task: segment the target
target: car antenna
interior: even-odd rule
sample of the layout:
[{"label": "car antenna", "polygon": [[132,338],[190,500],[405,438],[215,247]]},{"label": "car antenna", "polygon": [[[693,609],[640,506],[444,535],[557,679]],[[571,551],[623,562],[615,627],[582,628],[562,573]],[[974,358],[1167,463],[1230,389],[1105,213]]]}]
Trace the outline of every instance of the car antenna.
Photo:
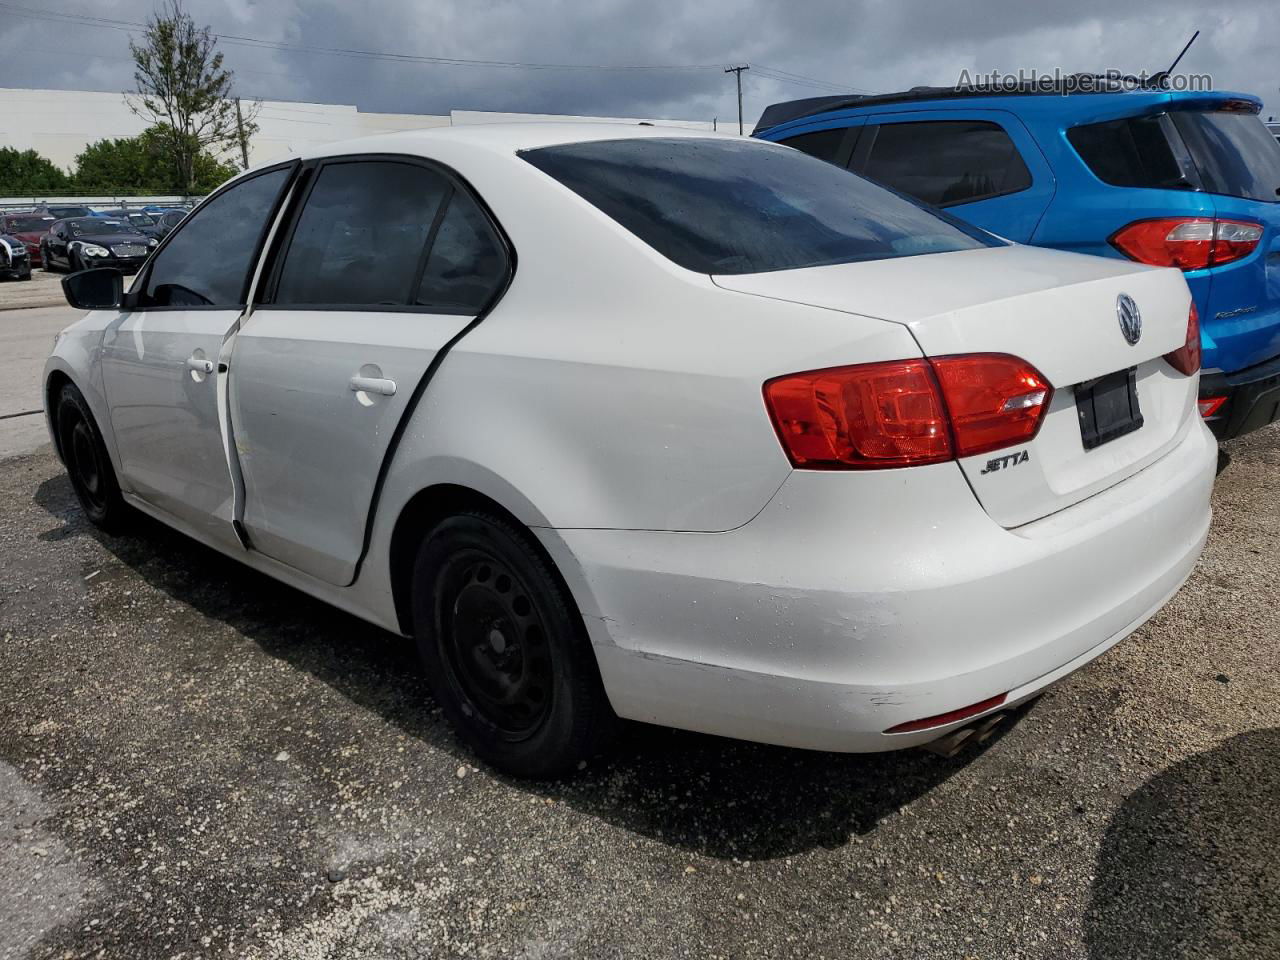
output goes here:
[{"label": "car antenna", "polygon": [[1180,52],[1168,69],[1156,73],[1150,79],[1150,84],[1161,89],[1167,89],[1170,75],[1198,37],[1201,31],[1196,30],[1193,35]]}]

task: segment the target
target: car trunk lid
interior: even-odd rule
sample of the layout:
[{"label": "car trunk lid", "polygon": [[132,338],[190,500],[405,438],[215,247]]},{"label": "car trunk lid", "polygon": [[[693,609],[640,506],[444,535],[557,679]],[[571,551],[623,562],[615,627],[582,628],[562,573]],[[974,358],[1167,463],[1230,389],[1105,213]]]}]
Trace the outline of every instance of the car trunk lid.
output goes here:
[{"label": "car trunk lid", "polygon": [[[1197,378],[1180,374],[1162,357],[1185,344],[1190,297],[1179,271],[1029,247],[1015,246],[712,279],[724,289],[874,317],[907,326],[925,356],[983,353],[1012,354],[1032,364],[1055,388],[1038,436],[1026,443],[957,461],[983,507],[1002,526],[1015,527],[1063,509],[1133,475],[1168,452],[1194,420]],[[1127,392],[1130,370],[1142,424],[1129,432],[1094,443],[1082,421],[1082,407],[1105,419]],[[1121,330],[1117,303],[1122,294],[1132,299],[1141,314],[1142,335],[1131,345]],[[850,362],[847,357],[832,357],[832,367]]]}]

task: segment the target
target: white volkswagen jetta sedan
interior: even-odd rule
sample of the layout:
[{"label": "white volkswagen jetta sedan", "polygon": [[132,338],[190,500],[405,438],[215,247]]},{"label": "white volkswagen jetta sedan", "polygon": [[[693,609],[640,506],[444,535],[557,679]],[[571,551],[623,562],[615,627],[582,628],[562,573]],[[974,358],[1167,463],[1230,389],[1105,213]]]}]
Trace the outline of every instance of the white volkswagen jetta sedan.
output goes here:
[{"label": "white volkswagen jetta sedan", "polygon": [[245,174],[210,196],[160,246],[126,293],[116,272],[93,269],[64,280],[70,302],[93,311],[61,334],[44,374],[50,431],[88,517],[118,532],[136,509],[305,592],[417,641],[436,697],[463,739],[486,760],[515,774],[552,775],[598,751],[618,717],[797,747],[870,752],[933,742],[1024,701],[1105,651],[1158,610],[1189,574],[1207,535],[1216,446],[1196,412],[1199,330],[1178,271],[1007,244],[783,145],[643,126],[527,125],[437,129],[354,141]]}]

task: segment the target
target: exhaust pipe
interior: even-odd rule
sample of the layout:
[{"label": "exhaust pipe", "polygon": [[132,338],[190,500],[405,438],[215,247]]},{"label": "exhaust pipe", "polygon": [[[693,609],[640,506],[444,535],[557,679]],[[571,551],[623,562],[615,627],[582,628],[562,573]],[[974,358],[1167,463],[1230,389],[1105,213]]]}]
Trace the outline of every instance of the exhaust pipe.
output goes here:
[{"label": "exhaust pipe", "polygon": [[1008,712],[999,712],[986,717],[974,724],[956,730],[938,739],[922,745],[922,748],[943,757],[950,758],[954,757],[968,744],[983,744],[993,736],[997,728],[1008,716]]}]

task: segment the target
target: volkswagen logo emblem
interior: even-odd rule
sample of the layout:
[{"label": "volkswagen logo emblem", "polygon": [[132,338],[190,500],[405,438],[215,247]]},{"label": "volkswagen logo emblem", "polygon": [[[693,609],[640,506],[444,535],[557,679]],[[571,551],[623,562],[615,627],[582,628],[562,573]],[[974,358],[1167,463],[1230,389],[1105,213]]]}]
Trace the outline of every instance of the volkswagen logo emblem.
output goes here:
[{"label": "volkswagen logo emblem", "polygon": [[1141,314],[1137,305],[1133,298],[1127,294],[1122,293],[1117,297],[1116,310],[1121,332],[1128,344],[1136,345],[1141,338],[1142,328]]}]

